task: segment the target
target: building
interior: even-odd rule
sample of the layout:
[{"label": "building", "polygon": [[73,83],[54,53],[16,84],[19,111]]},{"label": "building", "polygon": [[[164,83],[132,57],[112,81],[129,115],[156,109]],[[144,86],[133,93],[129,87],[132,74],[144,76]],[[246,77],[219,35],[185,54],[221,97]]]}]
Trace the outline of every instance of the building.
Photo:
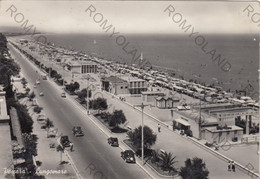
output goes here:
[{"label": "building", "polygon": [[162,92],[158,91],[142,91],[141,94],[142,100],[146,102],[155,102],[157,97],[166,95]]},{"label": "building", "polygon": [[68,70],[74,73],[84,74],[85,73],[97,73],[97,65],[95,63],[91,62],[80,62],[72,61],[74,62],[69,61],[71,62],[66,63],[66,66]]},{"label": "building", "polygon": [[204,128],[203,136],[204,139],[211,143],[218,143],[216,144],[222,143],[222,144],[228,141],[238,141],[240,142],[243,137],[243,128],[241,128],[237,126],[233,125],[235,126],[230,126],[227,128],[218,129],[217,127],[208,127]]},{"label": "building", "polygon": [[[173,97],[159,96],[161,97],[157,97],[156,100],[156,107],[161,108],[165,108],[163,109],[167,108],[170,108],[177,107],[177,103],[178,101],[179,103],[179,99],[174,99]],[[176,105],[174,105],[175,103]]]},{"label": "building", "polygon": [[[7,112],[6,102],[5,93],[4,91],[0,91],[0,138],[1,142],[0,149],[2,156],[1,154],[0,166],[2,169],[7,168],[12,170],[13,168],[13,161],[12,148],[11,144],[12,144],[11,138],[10,123],[10,118]],[[14,178],[14,174],[13,173],[9,174],[5,173],[2,173],[3,178]]]},{"label": "building", "polygon": [[127,76],[128,77],[120,77],[124,80],[128,82],[128,89],[130,94],[141,94],[141,92],[146,91],[147,91],[148,86],[147,81],[140,79]]},{"label": "building", "polygon": [[8,114],[7,113],[6,101],[5,97],[5,93],[4,91],[0,91],[0,122],[1,124],[5,123],[9,124],[10,120],[10,118]]},{"label": "building", "polygon": [[101,79],[102,85],[102,89],[111,93],[114,94],[118,95],[119,94],[129,94],[128,86],[128,82],[118,77],[114,76],[109,76],[111,77],[105,77]]}]

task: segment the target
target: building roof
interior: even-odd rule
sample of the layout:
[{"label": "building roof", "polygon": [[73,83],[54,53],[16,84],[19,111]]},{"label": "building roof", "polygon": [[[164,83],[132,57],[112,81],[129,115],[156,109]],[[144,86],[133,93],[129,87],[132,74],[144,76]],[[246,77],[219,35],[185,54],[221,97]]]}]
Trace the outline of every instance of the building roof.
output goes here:
[{"label": "building roof", "polygon": [[67,64],[71,66],[76,66],[89,65],[96,65],[96,64],[90,61],[69,61]]},{"label": "building roof", "polygon": [[226,129],[216,130],[218,129],[214,126],[215,127],[205,127],[204,129],[209,131],[212,132],[224,132],[233,131],[242,130],[244,129],[235,125],[231,125],[233,126],[227,126],[232,128],[230,129]]},{"label": "building roof", "polygon": [[185,120],[180,118],[175,119],[173,120],[175,121],[182,124],[182,125],[186,126],[190,126],[190,123],[189,125],[188,121]]},{"label": "building roof", "polygon": [[105,77],[101,80],[104,81],[108,81],[112,83],[126,83],[128,82],[118,77],[114,76],[108,76],[110,77]]},{"label": "building roof", "polygon": [[143,91],[140,93],[144,95],[151,94],[156,94],[160,95],[163,94],[164,96],[165,93],[158,91]]}]

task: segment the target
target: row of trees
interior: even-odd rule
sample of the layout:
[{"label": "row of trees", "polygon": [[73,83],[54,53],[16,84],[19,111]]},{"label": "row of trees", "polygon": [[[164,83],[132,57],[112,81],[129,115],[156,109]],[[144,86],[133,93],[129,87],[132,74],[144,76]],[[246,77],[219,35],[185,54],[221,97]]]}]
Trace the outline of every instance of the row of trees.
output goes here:
[{"label": "row of trees", "polygon": [[[209,172],[206,167],[205,163],[199,158],[187,159],[185,162],[185,166],[180,168],[180,169],[179,173],[176,168],[175,170],[174,164],[176,163],[176,156],[175,156],[170,152],[160,152],[153,150],[151,150],[151,146],[154,145],[157,139],[157,135],[152,131],[152,129],[147,126],[144,126],[144,157],[149,157],[148,160],[160,167],[163,171],[167,171],[169,173],[174,172],[171,174],[177,174],[177,173],[184,179],[207,179],[209,174]],[[127,134],[132,145],[136,150],[137,148],[137,153],[139,153],[141,148],[141,136],[142,128],[140,125],[139,127],[134,129],[133,131],[129,131]]]},{"label": "row of trees", "polygon": [[[27,172],[25,174],[21,173],[15,175],[19,178],[24,177],[30,177],[35,176],[36,169],[33,163],[33,161],[32,157],[37,155],[37,136],[36,136],[32,134],[33,126],[33,121],[30,115],[29,114],[26,106],[21,104],[17,101],[16,101],[14,96],[14,92],[12,91],[11,76],[15,76],[19,74],[20,70],[20,68],[17,63],[16,64],[14,60],[7,59],[4,57],[2,53],[1,52],[0,59],[0,84],[1,82],[4,86],[4,90],[6,91],[6,97],[8,113],[10,114],[10,108],[12,107],[16,108],[19,122],[20,122],[23,142],[24,142],[24,147],[25,149],[21,156],[25,159],[25,162],[20,164],[15,165],[15,169],[17,169],[21,168],[21,169],[26,171]],[[0,51],[3,52],[2,48],[5,48],[5,53],[8,52],[6,41],[5,37],[0,32]],[[26,87],[27,83],[26,79],[23,78],[22,81],[23,86]],[[29,94],[29,90],[27,89],[26,91],[28,95]],[[4,46],[3,43],[3,38],[4,40]]]},{"label": "row of trees", "polygon": [[99,117],[105,121],[105,122],[109,124],[109,126],[115,128],[113,129],[118,129],[120,124],[124,124],[127,120],[122,110],[116,110],[111,114],[108,112],[104,112],[96,114],[96,118],[97,116],[101,116]]}]

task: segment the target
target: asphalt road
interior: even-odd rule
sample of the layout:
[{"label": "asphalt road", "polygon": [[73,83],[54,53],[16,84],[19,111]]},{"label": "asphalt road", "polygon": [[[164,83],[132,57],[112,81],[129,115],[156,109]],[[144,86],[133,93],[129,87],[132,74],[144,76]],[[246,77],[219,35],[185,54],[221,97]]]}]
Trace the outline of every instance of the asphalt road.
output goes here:
[{"label": "asphalt road", "polygon": [[[70,153],[75,164],[80,173],[83,178],[109,178],[113,179],[120,178],[139,179],[151,178],[136,164],[126,164],[120,156],[121,149],[112,147],[107,144],[107,136],[102,132],[100,130],[76,105],[72,105],[70,100],[67,98],[60,98],[61,91],[52,83],[47,80],[41,80],[41,84],[37,86],[34,90],[40,105],[44,108],[44,111],[50,119],[54,121],[55,128],[58,128],[58,134],[68,135],[70,139],[74,144],[74,151]],[[19,64],[28,82],[34,84],[39,77],[39,75],[36,71],[35,67],[26,59],[25,59],[11,47],[10,49],[14,58]],[[71,130],[73,126],[81,126],[85,135],[84,137],[73,137]],[[40,97],[39,93],[44,92],[44,96]]]}]

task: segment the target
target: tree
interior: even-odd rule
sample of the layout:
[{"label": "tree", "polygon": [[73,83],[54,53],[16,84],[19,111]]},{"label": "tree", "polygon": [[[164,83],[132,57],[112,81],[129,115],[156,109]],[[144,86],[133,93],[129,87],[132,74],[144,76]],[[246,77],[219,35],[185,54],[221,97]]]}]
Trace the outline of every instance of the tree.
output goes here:
[{"label": "tree", "polygon": [[31,133],[33,128],[33,121],[31,117],[28,113],[28,111],[25,105],[24,105],[17,103],[16,103],[14,107],[16,108],[17,112],[17,113],[21,127],[22,133]]},{"label": "tree", "polygon": [[126,118],[122,110],[115,110],[112,115],[109,122],[109,126],[118,127],[119,124],[122,124],[126,122]]},{"label": "tree", "polygon": [[89,105],[91,109],[96,110],[106,110],[108,106],[107,103],[106,99],[104,98],[100,98],[99,96],[99,98],[92,100],[89,101]]},{"label": "tree", "polygon": [[41,112],[42,108],[43,107],[35,106],[33,110],[35,112],[39,114]]},{"label": "tree", "polygon": [[36,171],[36,167],[34,166],[32,156],[36,156],[37,154],[37,143],[38,137],[35,135],[33,135],[25,133],[21,135],[23,136],[22,137],[26,151],[25,154],[25,161],[28,174],[28,175],[32,176],[34,175]]},{"label": "tree", "polygon": [[[153,145],[155,144],[157,137],[157,135],[153,133],[152,129],[147,126],[144,126],[144,146],[145,148],[149,148]],[[131,131],[127,133],[128,136],[132,142],[134,146],[136,146],[138,148],[142,147],[141,146],[141,141],[142,143],[141,138],[142,128],[140,125],[139,127],[134,129],[134,131]]]},{"label": "tree", "polygon": [[75,83],[71,83],[68,85],[66,85],[66,88],[69,92],[74,93],[75,91],[75,90],[79,89],[80,86],[78,82],[73,82]]},{"label": "tree", "polygon": [[187,159],[185,162],[185,167],[181,167],[179,174],[183,179],[208,179],[209,172],[206,167],[205,163],[203,163],[202,159],[196,157],[191,160],[192,159]]},{"label": "tree", "polygon": [[21,81],[22,84],[24,88],[25,88],[28,82],[27,82],[25,78],[22,78]]},{"label": "tree", "polygon": [[35,98],[35,94],[34,91],[32,92],[31,93],[28,97],[29,97],[29,101],[31,101]]},{"label": "tree", "polygon": [[[4,57],[2,58],[0,58],[0,80],[1,84],[4,84],[4,87],[8,87],[6,86],[10,85],[10,76],[15,76],[19,74],[20,70],[20,68],[18,64],[14,62],[14,60],[7,59]],[[0,47],[1,49],[1,45]]]},{"label": "tree", "polygon": [[159,156],[160,159],[162,163],[161,162],[161,166],[162,170],[167,171],[175,171],[174,167],[173,166],[174,162],[175,164],[176,162],[175,160],[176,156],[172,156],[174,155],[170,152],[169,153],[165,152],[166,153],[161,153]]},{"label": "tree", "polygon": [[48,128],[55,126],[53,125],[53,121],[51,121],[48,117],[45,124],[45,128],[48,130],[50,129]]},{"label": "tree", "polygon": [[91,90],[86,91],[88,90],[85,88],[83,89],[79,92],[78,93],[78,98],[79,98],[81,103],[85,103],[85,98],[87,98],[87,94],[89,99],[92,95],[92,94]]},{"label": "tree", "polygon": [[29,94],[30,90],[31,89],[27,87],[25,90],[27,95]]}]

